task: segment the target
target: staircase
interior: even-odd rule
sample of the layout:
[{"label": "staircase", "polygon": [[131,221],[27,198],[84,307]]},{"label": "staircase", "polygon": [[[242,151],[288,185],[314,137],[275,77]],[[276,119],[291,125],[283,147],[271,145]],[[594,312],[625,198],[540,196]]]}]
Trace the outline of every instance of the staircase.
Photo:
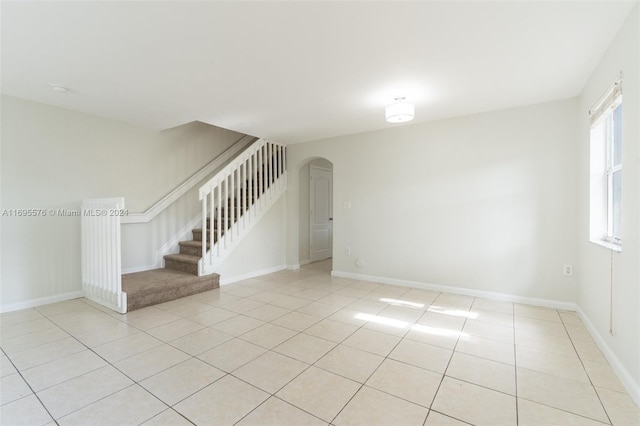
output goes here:
[{"label": "staircase", "polygon": [[[266,212],[267,208],[262,208],[266,198],[273,199],[276,192],[283,193],[284,182],[280,179],[285,172],[284,165],[284,148],[264,145],[253,153],[256,161],[262,164],[252,173],[248,173],[252,162],[251,153],[245,153],[245,158],[240,158],[236,168],[229,173],[224,180],[213,180],[203,187],[200,194],[204,194],[203,211],[207,210],[206,194],[213,194],[215,207],[208,212],[213,211],[213,222],[210,213],[206,215],[205,226],[192,229],[192,240],[179,242],[179,253],[164,256],[165,268],[195,275],[205,275],[207,272],[203,258],[208,252],[211,256],[212,240],[216,254],[229,246],[231,241],[239,241],[239,234],[248,222],[247,216],[255,216],[257,209]],[[216,190],[220,193],[216,199]],[[223,199],[222,203],[216,202]]]},{"label": "staircase", "polygon": [[[121,275],[120,244],[120,216],[82,215],[82,273],[83,290],[85,297],[121,313],[218,288],[220,276],[216,272],[221,263],[260,220],[286,190],[286,174],[285,147],[259,138],[220,169],[198,192],[202,207],[202,226],[192,230],[192,240],[179,242],[179,253],[164,256],[165,267],[154,270]],[[109,199],[89,199],[83,201],[82,209],[124,209],[124,198]]]},{"label": "staircase", "polygon": [[[199,275],[199,263],[201,262],[203,250],[203,227],[192,229],[192,240],[184,241],[179,242],[179,253],[166,255],[164,256],[165,268],[195,275]],[[213,230],[213,239],[215,244],[218,240],[218,238],[223,239],[227,231],[232,227],[231,218],[233,216],[233,224],[242,219],[243,215],[252,207],[257,199],[257,194],[251,198],[247,195],[245,204],[238,199],[231,197],[228,201],[227,210],[234,209],[233,214],[225,213],[225,208],[215,210],[213,225],[212,226],[210,217],[207,217],[205,229]],[[211,247],[211,233],[206,233],[206,251],[209,251]],[[273,182],[265,182],[264,186],[266,191]],[[227,217],[226,222],[227,226],[222,226],[225,221],[216,219],[219,218]],[[243,189],[241,197],[245,191]],[[217,231],[220,226],[220,232]]]},{"label": "staircase", "polygon": [[[287,184],[286,161],[286,151],[284,146],[263,139],[257,141],[214,177],[201,187],[199,193],[202,206],[202,228],[193,230],[193,241],[180,243],[180,254],[165,256],[165,262],[174,267],[195,272],[201,276],[215,273],[218,267],[275,203],[286,190]],[[200,248],[200,256],[194,253]]]}]

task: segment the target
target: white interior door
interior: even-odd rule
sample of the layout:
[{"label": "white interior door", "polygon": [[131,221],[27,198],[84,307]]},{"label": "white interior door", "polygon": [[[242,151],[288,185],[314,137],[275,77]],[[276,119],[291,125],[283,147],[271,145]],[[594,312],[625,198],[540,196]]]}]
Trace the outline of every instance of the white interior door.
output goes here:
[{"label": "white interior door", "polygon": [[325,169],[313,166],[310,166],[310,261],[317,261],[332,257],[333,206],[332,205],[332,170]]}]

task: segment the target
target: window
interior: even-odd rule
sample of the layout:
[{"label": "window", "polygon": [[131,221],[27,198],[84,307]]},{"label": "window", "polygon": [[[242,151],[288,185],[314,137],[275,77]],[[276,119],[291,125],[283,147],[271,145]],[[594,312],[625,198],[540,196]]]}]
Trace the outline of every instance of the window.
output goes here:
[{"label": "window", "polygon": [[590,241],[620,251],[622,241],[622,87],[620,79],[603,96],[590,112],[591,120],[590,145]]}]

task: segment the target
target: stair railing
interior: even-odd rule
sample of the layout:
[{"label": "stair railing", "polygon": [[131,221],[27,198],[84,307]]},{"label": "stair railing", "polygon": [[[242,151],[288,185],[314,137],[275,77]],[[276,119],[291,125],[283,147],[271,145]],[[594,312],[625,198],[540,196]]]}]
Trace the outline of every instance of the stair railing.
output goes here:
[{"label": "stair railing", "polygon": [[249,232],[286,190],[286,147],[260,138],[249,147],[200,188],[199,195],[202,205],[202,257],[198,265],[199,276],[215,272],[216,268],[237,245],[245,234]]},{"label": "stair railing", "polygon": [[121,260],[120,219],[125,214],[124,198],[109,198],[107,199],[89,199],[83,200],[81,208],[81,223],[82,235],[81,240],[82,286],[85,297],[95,302],[121,313],[127,313],[127,294],[122,291],[121,272]]}]

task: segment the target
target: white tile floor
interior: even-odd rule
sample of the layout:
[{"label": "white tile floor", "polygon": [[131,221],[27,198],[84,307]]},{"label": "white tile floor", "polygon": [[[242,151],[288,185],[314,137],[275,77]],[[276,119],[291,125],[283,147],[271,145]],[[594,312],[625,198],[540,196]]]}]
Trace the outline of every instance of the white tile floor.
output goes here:
[{"label": "white tile floor", "polygon": [[1,424],[45,425],[50,424],[115,425],[132,424],[159,425],[329,425],[434,425],[438,424],[535,425],[640,425],[640,411],[626,392],[575,313],[435,292],[329,277],[329,262],[320,262],[296,272],[284,271],[223,287],[217,290],[120,315],[81,299],[5,314],[1,318]]}]

